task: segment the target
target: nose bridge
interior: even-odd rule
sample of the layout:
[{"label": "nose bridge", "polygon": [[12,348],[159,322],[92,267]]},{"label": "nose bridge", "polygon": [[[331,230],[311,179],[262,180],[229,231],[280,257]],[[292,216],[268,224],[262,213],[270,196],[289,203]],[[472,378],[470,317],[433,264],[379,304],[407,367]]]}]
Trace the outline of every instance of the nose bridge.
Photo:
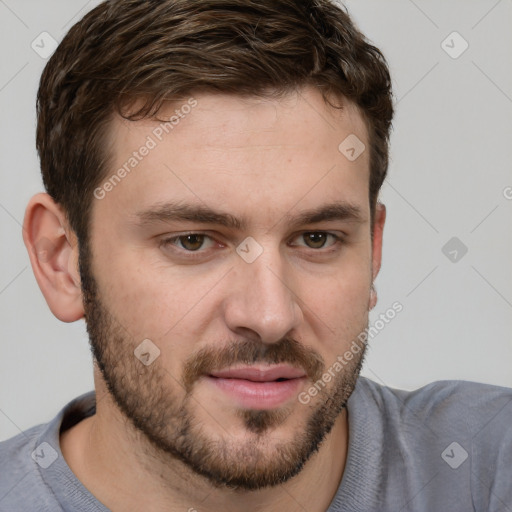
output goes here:
[{"label": "nose bridge", "polygon": [[292,329],[298,326],[302,318],[302,314],[289,280],[286,263],[277,246],[273,248],[267,246],[256,260],[250,263],[241,260],[238,262],[236,291],[231,295],[226,321],[233,331],[244,331],[248,329],[256,333],[263,342],[277,342]]}]

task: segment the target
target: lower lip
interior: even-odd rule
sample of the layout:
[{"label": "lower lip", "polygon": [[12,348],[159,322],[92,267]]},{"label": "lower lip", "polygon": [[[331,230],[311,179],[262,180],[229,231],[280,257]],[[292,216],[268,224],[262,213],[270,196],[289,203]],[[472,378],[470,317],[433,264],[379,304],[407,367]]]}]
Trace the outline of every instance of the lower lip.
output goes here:
[{"label": "lower lip", "polygon": [[297,395],[299,389],[306,379],[306,377],[291,379],[282,381],[256,382],[243,379],[225,378],[218,378],[209,376],[205,378],[222,391],[236,400],[240,406],[252,409],[270,409],[278,407],[282,405],[293,397]]}]

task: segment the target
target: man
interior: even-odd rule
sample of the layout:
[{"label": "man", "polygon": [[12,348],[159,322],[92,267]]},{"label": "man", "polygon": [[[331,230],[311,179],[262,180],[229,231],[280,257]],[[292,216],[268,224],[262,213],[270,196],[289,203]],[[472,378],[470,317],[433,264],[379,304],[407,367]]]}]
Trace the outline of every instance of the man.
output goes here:
[{"label": "man", "polygon": [[54,315],[65,323],[85,318],[95,362],[95,391],[74,400],[49,424],[36,427],[0,445],[0,510],[299,511],[506,510],[511,504],[512,391],[503,388],[458,382],[437,383],[412,393],[394,390],[358,377],[366,349],[368,314],[378,300],[372,284],[380,268],[385,209],[377,197],[388,167],[388,140],[393,112],[389,74],[383,55],[363,38],[344,11],[328,0],[199,0],[112,0],[101,4],[70,30],[45,68],[39,89],[37,141],[46,193],[33,196],[27,208],[23,231],[36,279]]}]

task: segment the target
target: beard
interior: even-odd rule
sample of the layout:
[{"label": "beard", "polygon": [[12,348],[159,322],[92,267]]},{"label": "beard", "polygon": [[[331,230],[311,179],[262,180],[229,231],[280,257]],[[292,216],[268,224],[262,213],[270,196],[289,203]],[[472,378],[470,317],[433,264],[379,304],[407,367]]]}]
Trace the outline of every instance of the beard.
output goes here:
[{"label": "beard", "polygon": [[[323,381],[317,396],[307,406],[295,400],[291,405],[272,410],[236,409],[236,416],[245,429],[243,441],[228,435],[208,433],[197,418],[202,406],[194,395],[194,384],[212,371],[238,364],[272,364],[285,363],[303,369],[312,383],[320,381],[327,368],[318,352],[288,337],[271,344],[245,339],[205,347],[191,354],[183,364],[182,377],[177,379],[164,367],[161,356],[146,367],[133,354],[139,342],[122,325],[103,302],[91,270],[91,259],[87,245],[80,248],[80,270],[86,323],[92,352],[110,394],[121,413],[146,440],[150,455],[168,464],[171,458],[179,460],[195,473],[203,476],[215,487],[249,491],[279,485],[298,474],[332,429],[353,391],[363,363],[366,345],[354,357],[331,381],[328,387]],[[276,441],[271,434],[299,407],[308,407],[307,419],[293,425],[294,430],[287,440]]]}]

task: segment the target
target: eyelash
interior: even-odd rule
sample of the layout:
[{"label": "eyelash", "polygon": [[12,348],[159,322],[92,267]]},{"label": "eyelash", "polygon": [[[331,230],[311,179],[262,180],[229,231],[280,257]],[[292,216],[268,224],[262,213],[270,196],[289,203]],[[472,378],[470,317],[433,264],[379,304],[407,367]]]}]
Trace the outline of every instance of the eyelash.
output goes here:
[{"label": "eyelash", "polygon": [[[202,236],[224,247],[224,245],[218,242],[211,236],[206,233],[200,232],[189,232],[178,235],[176,235],[161,240],[158,247],[164,247],[175,246],[177,251],[186,254],[188,258],[200,257],[203,256],[208,249],[204,249],[200,248],[195,251],[191,250],[188,250],[177,245],[182,238],[193,235]],[[334,240],[332,244],[326,247],[315,248],[309,247],[306,245],[299,245],[299,247],[303,247],[317,253],[325,254],[331,252],[333,252],[335,247],[344,242],[344,237],[328,231],[306,231],[294,236],[292,240],[298,237],[303,237],[309,234],[323,234],[332,237]]]},{"label": "eyelash", "polygon": [[[160,240],[160,247],[164,246],[165,247],[172,245],[177,246],[177,242],[181,239],[188,236],[203,236],[208,239],[215,242],[217,241],[211,236],[205,233],[199,232],[188,232],[179,235],[175,235],[171,237]],[[177,248],[178,250],[192,254],[197,253],[204,253],[204,250],[198,249],[197,251],[193,251],[178,247]]]}]

